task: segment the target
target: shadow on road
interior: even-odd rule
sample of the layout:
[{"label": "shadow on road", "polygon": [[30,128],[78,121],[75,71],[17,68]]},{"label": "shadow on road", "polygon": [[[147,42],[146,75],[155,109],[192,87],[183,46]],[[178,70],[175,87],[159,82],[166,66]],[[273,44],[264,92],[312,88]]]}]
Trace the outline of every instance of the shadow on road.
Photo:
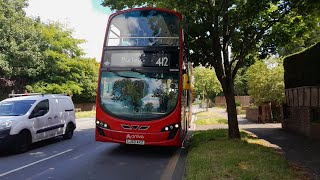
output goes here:
[{"label": "shadow on road", "polygon": [[255,134],[260,138],[265,140],[280,147],[284,154],[286,158],[290,161],[295,164],[302,165],[310,173],[314,175],[316,179],[320,179],[320,158],[319,154],[320,150],[320,142],[317,140],[308,138],[301,135],[296,134],[287,131],[279,127],[267,128],[260,127],[262,128],[243,128],[246,130]]},{"label": "shadow on road", "polygon": [[[87,128],[89,129],[84,129],[76,130],[72,139],[68,140],[65,140],[60,136],[48,139],[38,142],[32,144],[27,152],[23,153],[16,153],[9,149],[1,149],[0,152],[0,158],[9,156],[13,156],[22,154],[26,154],[30,155],[37,154],[37,155],[42,154],[42,156],[46,156],[47,155],[45,154],[57,152],[55,146],[59,147],[64,146],[67,144],[71,144],[76,141],[81,141],[81,138],[84,137],[88,136],[92,136],[92,140],[94,137],[94,128]],[[35,154],[34,151],[38,151]]]},{"label": "shadow on road", "polygon": [[114,148],[110,151],[108,151],[108,155],[117,156],[122,156],[124,155],[129,156],[140,157],[140,156],[145,158],[152,157],[166,157],[171,156],[180,148],[176,147],[170,147],[152,146],[148,146],[130,145],[120,144]]}]

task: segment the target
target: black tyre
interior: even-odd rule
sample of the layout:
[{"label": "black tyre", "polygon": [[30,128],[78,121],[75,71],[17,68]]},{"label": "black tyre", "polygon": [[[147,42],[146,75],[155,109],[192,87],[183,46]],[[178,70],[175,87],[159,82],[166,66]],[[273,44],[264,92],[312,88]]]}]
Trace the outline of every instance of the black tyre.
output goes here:
[{"label": "black tyre", "polygon": [[29,132],[24,130],[25,131],[21,131],[17,136],[17,137],[14,149],[15,151],[15,152],[19,153],[23,153],[29,150],[29,148],[32,142],[30,133]]},{"label": "black tyre", "polygon": [[64,133],[63,137],[65,140],[70,139],[73,137],[74,127],[75,126],[71,123],[69,123],[66,128],[65,135]]}]

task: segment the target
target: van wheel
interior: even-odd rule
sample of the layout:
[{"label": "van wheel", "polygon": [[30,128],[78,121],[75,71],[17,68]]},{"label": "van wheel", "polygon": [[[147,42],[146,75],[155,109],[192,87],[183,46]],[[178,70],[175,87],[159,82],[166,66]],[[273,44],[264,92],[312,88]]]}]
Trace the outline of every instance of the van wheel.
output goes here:
[{"label": "van wheel", "polygon": [[72,138],[74,129],[74,125],[70,123],[69,123],[66,128],[65,135],[64,133],[63,137],[65,140],[70,139]]},{"label": "van wheel", "polygon": [[17,136],[15,147],[15,152],[19,153],[23,153],[29,150],[29,148],[31,144],[31,136],[29,132],[24,130],[25,131],[20,132]]}]

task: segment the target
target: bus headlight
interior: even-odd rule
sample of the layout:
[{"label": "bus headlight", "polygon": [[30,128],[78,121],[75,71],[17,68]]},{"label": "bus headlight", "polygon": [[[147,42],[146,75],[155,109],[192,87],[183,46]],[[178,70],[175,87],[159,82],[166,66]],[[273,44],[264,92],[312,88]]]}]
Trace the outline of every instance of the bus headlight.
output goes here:
[{"label": "bus headlight", "polygon": [[96,126],[100,128],[106,129],[110,129],[109,125],[106,123],[99,120],[96,120]]},{"label": "bus headlight", "polygon": [[0,122],[0,129],[7,129],[11,128],[12,124],[13,121],[11,120],[5,120],[7,121]]},{"label": "bus headlight", "polygon": [[168,138],[167,138],[168,140],[173,139],[176,135],[178,131],[180,128],[180,124],[171,124],[169,125],[164,127],[161,131],[162,132],[169,132]]},{"label": "bus headlight", "polygon": [[168,131],[172,131],[178,129],[179,129],[180,125],[178,124],[173,124],[166,126],[160,131],[163,132]]}]

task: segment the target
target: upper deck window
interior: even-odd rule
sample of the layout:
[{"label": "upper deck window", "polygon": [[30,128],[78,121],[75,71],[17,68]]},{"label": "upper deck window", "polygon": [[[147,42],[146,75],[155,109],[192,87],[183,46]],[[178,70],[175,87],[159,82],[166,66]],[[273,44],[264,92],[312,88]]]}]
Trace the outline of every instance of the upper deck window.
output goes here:
[{"label": "upper deck window", "polygon": [[145,10],[143,11],[134,11],[123,13],[113,17],[109,25],[108,35],[107,40],[107,46],[179,46],[180,22],[177,16],[171,13],[153,10]]}]

